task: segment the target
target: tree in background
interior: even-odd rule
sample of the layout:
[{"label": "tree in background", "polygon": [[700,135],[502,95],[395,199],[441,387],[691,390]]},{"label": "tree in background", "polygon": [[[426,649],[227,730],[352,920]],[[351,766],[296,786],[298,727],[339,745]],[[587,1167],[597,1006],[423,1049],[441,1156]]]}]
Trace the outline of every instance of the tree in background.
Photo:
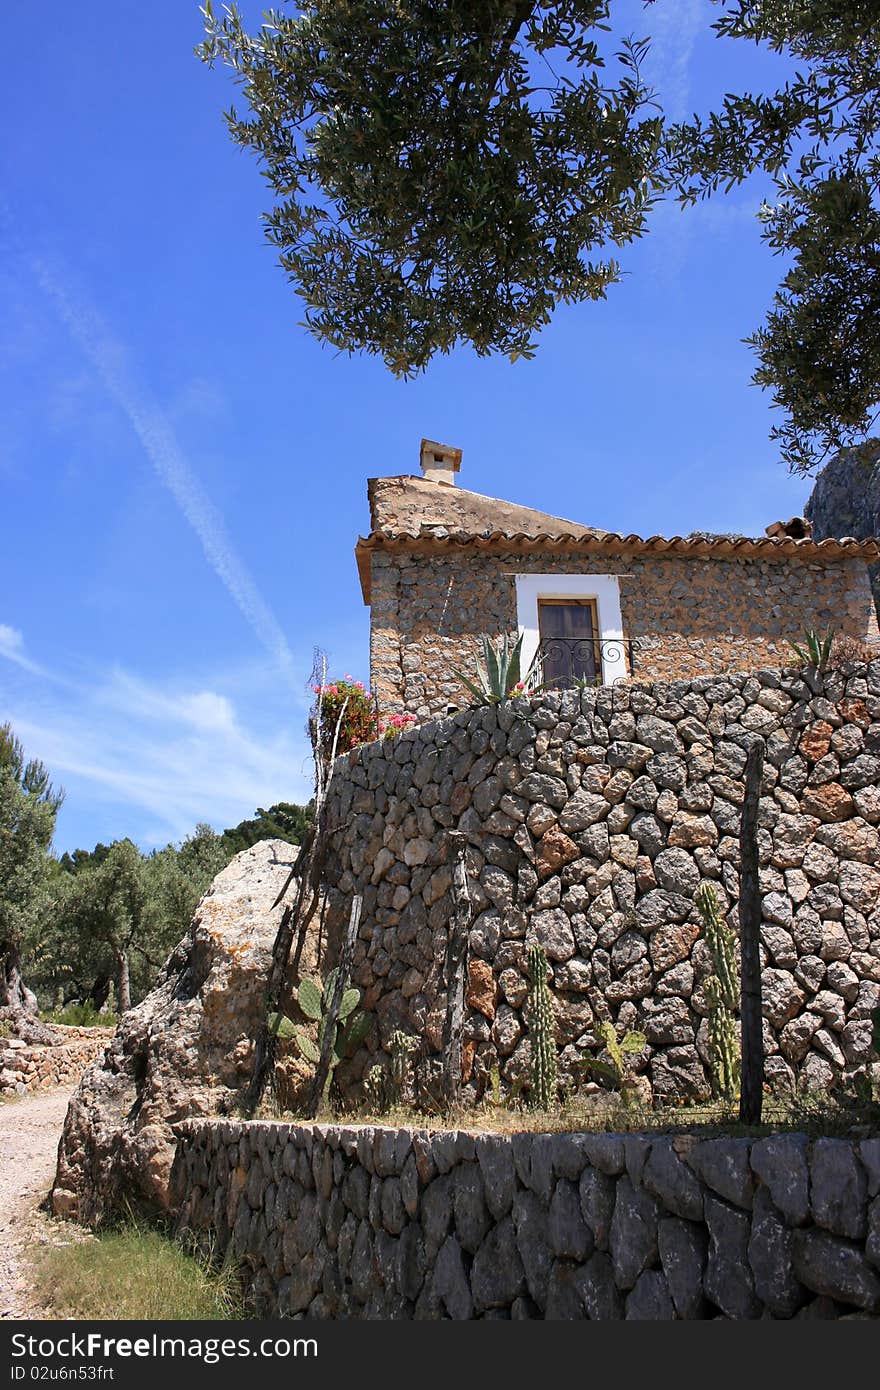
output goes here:
[{"label": "tree in background", "polygon": [[53,915],[55,964],[72,972],[86,968],[93,974],[113,978],[120,1014],[131,1008],[133,962],[143,963],[153,972],[161,963],[156,951],[157,919],[155,898],[150,892],[145,860],[136,846],[128,839],[114,842],[105,856],[81,863],[75,874],[59,877]]},{"label": "tree in background", "polygon": [[311,823],[313,816],[313,803],[303,806],[282,802],[272,806],[267,810],[258,807],[254,818],[241,821],[237,826],[224,830],[222,838],[231,856],[261,840],[275,838],[294,844],[301,844],[307,828]]},{"label": "tree in background", "polygon": [[337,348],[379,353],[397,375],[410,375],[463,340],[482,353],[532,356],[536,337],[559,303],[602,298],[619,273],[616,261],[590,259],[639,235],[659,190],[675,191],[684,203],[733,186],[757,169],[776,178],[775,202],[761,211],[767,243],[791,260],[764,327],[750,339],[759,357],[754,381],[769,390],[786,419],[771,432],[790,468],[807,472],[831,450],[864,436],[880,403],[880,27],[876,0],[719,0],[718,37],[754,41],[793,59],[798,73],[776,93],[725,95],[709,117],[665,129],[639,73],[647,44],[618,42],[616,83],[607,76],[609,0],[310,0],[296,17],[271,10],[258,33],[248,35],[234,6],[216,17],[207,1],[203,60],[228,64],[242,89],[250,114],[226,116],[232,139],[257,155],[277,202],[265,221],[282,266],[305,302],[307,327]]},{"label": "tree in background", "polygon": [[214,878],[240,850],[269,837],[299,843],[312,814],[309,807],[280,803],[220,833],[202,823],[180,845],[170,844],[145,856],[129,839],[98,845],[91,851],[79,849],[51,861],[46,900],[52,908],[43,914],[39,931],[28,941],[28,967],[44,1001],[61,1003],[87,1003],[100,1013],[113,985],[120,1013],[150,990],[159,967],[187,931],[199,901]]},{"label": "tree in background", "polygon": [[35,1012],[37,999],[23,981],[21,963],[23,946],[28,935],[37,930],[46,904],[50,870],[49,851],[57,813],[64,793],[53,789],[45,766],[36,759],[26,760],[21,743],[8,723],[0,725],[0,1006],[10,1006]]}]

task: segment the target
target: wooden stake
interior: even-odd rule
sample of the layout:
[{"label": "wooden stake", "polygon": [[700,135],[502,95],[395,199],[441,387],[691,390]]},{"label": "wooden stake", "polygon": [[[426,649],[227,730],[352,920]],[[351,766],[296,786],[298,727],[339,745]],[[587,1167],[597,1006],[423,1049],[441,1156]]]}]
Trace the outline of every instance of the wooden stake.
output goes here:
[{"label": "wooden stake", "polygon": [[[299,878],[296,900],[283,911],[274,943],[265,997],[266,1014],[255,1040],[253,1071],[244,1103],[246,1112],[252,1115],[260,1103],[273,1059],[275,1038],[270,1034],[268,1017],[279,1008],[288,971],[296,979],[309,926],[320,896],[320,886],[327,850],[327,836],[324,812],[327,791],[332,774],[332,761],[328,772],[323,761],[323,693],[326,686],[326,656],[316,649],[312,677],[318,679],[316,713],[308,722],[315,772],[315,789],[313,823],[307,830],[295,863],[273,905],[277,907],[283,899],[295,877]],[[336,753],[346,701],[338,714],[332,742],[332,756]],[[295,936],[296,940],[292,962],[290,956]]]},{"label": "wooden stake", "polygon": [[759,882],[758,813],[764,762],[764,742],[758,738],[749,748],[745,771],[745,789],[740,832],[740,894],[739,903],[741,962],[741,1070],[740,1121],[749,1124],[760,1124],[763,1098],[764,1064],[760,938],[762,908]]},{"label": "wooden stake", "polygon": [[443,1091],[446,1104],[452,1106],[458,1099],[461,1092],[463,1039],[470,921],[472,910],[468,890],[465,860],[468,839],[460,832],[447,832],[447,841],[450,857],[453,861],[453,912],[449,922],[444,971],[447,999],[442,1041],[443,1053]]}]

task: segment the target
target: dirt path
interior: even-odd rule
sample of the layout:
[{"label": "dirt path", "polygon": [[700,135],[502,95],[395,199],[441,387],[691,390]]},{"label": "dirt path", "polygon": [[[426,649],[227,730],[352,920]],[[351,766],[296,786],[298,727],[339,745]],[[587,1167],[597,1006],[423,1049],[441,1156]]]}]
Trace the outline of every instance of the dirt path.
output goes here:
[{"label": "dirt path", "polygon": [[25,1251],[35,1240],[45,1242],[47,1236],[40,1230],[44,1223],[36,1208],[47,1192],[54,1175],[58,1141],[71,1092],[69,1087],[24,1096],[19,1100],[0,1103],[0,1318],[25,1318],[41,1315],[33,1308],[21,1261]]}]

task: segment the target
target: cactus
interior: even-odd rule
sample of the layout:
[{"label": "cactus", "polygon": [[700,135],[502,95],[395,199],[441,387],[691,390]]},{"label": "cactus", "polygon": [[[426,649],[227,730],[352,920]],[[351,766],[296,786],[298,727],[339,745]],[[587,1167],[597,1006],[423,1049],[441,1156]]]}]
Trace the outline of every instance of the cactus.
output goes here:
[{"label": "cactus", "polygon": [[708,1045],[713,1086],[716,1094],[729,1101],[736,1100],[740,1087],[741,1057],[734,1019],[739,1000],[735,950],[735,934],[723,917],[714,888],[709,882],[703,882],[697,889],[694,900],[704,922],[706,941],[712,957],[714,973],[706,982],[705,991],[710,1010]]},{"label": "cactus", "polygon": [[367,1112],[371,1114],[382,1114],[389,1108],[390,1100],[388,1093],[388,1075],[386,1070],[381,1064],[374,1064],[366,1074],[363,1081],[364,1103]]},{"label": "cactus", "polygon": [[619,1040],[614,1026],[609,1020],[600,1025],[599,1031],[605,1045],[610,1061],[599,1058],[584,1058],[582,1064],[586,1072],[598,1077],[619,1091],[624,1104],[629,1107],[637,1096],[637,1085],[630,1074],[628,1057],[642,1052],[648,1043],[645,1034],[634,1031],[626,1032],[623,1038]]},{"label": "cactus", "polygon": [[379,1063],[372,1066],[365,1076],[363,1082],[365,1106],[370,1113],[384,1113],[393,1106],[402,1104],[411,1098],[412,1090],[412,1058],[419,1046],[419,1039],[397,1029],[389,1038],[390,1064],[386,1065]]},{"label": "cactus", "polygon": [[393,1103],[403,1103],[409,1096],[411,1078],[411,1058],[418,1049],[419,1039],[397,1029],[390,1037],[390,1087]]},{"label": "cactus", "polygon": [[551,997],[546,981],[547,969],[547,957],[542,947],[533,944],[527,950],[527,965],[531,983],[528,998],[529,1030],[531,1038],[531,1059],[532,1077],[531,1098],[534,1108],[548,1110],[556,1100],[557,1070],[554,1020]]},{"label": "cactus", "polygon": [[[296,1000],[303,1015],[318,1024],[317,1044],[303,1028],[299,1027],[283,1014],[271,1013],[268,1020],[270,1033],[284,1039],[293,1039],[303,1057],[317,1067],[327,1022],[327,1011],[335,989],[337,970],[332,970],[323,983],[306,978],[302,980],[295,993]],[[338,1016],[328,1078],[328,1085],[336,1067],[343,1058],[355,1051],[365,1038],[371,1023],[371,1015],[356,1011],[361,997],[359,988],[344,990]]]},{"label": "cactus", "polygon": [[489,1071],[489,1086],[487,1098],[495,1109],[502,1107],[502,1094],[500,1070],[497,1065],[491,1067]]}]

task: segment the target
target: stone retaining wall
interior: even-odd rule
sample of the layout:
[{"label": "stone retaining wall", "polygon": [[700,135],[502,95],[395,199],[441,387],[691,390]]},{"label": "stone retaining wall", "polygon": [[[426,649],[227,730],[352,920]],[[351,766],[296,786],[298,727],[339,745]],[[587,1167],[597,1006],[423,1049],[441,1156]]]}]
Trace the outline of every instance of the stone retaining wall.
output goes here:
[{"label": "stone retaining wall", "polygon": [[18,1038],[0,1038],[0,1094],[20,1094],[58,1086],[75,1084],[92,1061],[96,1059],[109,1042],[114,1030],[110,1028],[93,1028],[53,1025],[53,1031],[59,1036],[55,1044],[28,1044]]},{"label": "stone retaining wall", "polygon": [[192,1120],[182,1124],[171,1184],[181,1228],[203,1235],[219,1255],[228,1251],[247,1269],[257,1316],[305,1316],[319,1318],[771,1319],[878,1316],[880,1303],[880,1139],[853,1141],[790,1134],[761,1139],[579,1134],[495,1136],[421,1130]]},{"label": "stone retaining wall", "polygon": [[746,750],[757,735],[766,740],[765,778],[760,810],[764,1016],[768,1079],[774,1086],[822,1086],[867,1067],[871,1054],[870,1013],[880,1002],[880,661],[825,674],[776,671],[558,693],[457,714],[354,750],[336,762],[329,792],[331,918],[328,937],[334,949],[354,893],[364,895],[353,975],[378,1023],[369,1045],[337,1076],[349,1088],[378,1060],[397,1028],[424,1039],[428,1053],[439,1054],[445,998],[441,978],[452,901],[443,838],[448,828],[467,835],[469,890],[473,905],[465,1057],[467,1083],[479,1093],[496,1063],[506,1081],[529,1074],[524,948],[534,939],[550,959],[562,1075],[585,1053],[597,1050],[599,1021],[646,1032],[649,1046],[638,1063],[658,1098],[708,1095],[706,981],[712,967],[692,898],[700,880],[711,880],[733,926],[738,927],[738,840]]}]

